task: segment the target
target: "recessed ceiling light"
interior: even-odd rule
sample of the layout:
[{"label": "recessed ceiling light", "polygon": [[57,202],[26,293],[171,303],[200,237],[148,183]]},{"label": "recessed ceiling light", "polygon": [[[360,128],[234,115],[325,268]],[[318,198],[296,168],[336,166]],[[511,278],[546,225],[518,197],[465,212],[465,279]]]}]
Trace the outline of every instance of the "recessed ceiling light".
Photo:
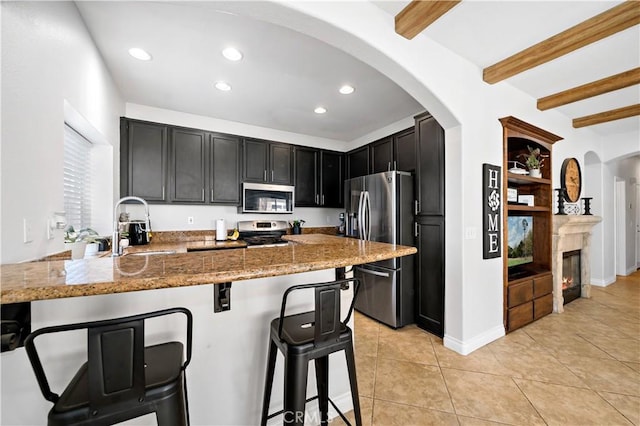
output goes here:
[{"label": "recessed ceiling light", "polygon": [[316,107],[314,110],[315,113],[318,114],[323,114],[327,112],[327,110],[323,107]]},{"label": "recessed ceiling light", "polygon": [[353,87],[349,85],[343,85],[339,90],[340,93],[343,94],[351,94],[355,91],[354,87]]},{"label": "recessed ceiling light", "polygon": [[222,53],[225,58],[231,61],[239,61],[243,56],[241,52],[235,48],[233,47],[228,47],[223,50]]},{"label": "recessed ceiling light", "polygon": [[215,87],[220,90],[223,91],[229,91],[231,90],[231,86],[227,83],[223,81],[219,81],[215,83]]},{"label": "recessed ceiling light", "polygon": [[150,54],[144,50],[140,48],[132,48],[127,52],[133,57],[140,60],[147,61],[151,60],[152,58]]}]

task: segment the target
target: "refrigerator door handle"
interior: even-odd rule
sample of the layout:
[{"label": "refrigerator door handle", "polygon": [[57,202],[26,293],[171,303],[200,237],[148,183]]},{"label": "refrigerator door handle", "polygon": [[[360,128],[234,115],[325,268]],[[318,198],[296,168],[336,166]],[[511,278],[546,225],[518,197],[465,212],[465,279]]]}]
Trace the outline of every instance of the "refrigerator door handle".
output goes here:
[{"label": "refrigerator door handle", "polygon": [[366,269],[359,267],[355,267],[355,271],[356,270],[360,272],[372,275],[383,277],[390,277],[390,274],[388,273],[375,271],[373,270]]},{"label": "refrigerator door handle", "polygon": [[365,229],[366,234],[365,239],[370,241],[371,237],[371,207],[370,196],[368,191],[365,191],[365,195],[366,211],[367,212],[366,219],[366,231]]},{"label": "refrigerator door handle", "polygon": [[360,194],[359,202],[358,207],[358,238],[360,239],[364,239],[364,204],[363,200],[365,194],[363,190]]}]

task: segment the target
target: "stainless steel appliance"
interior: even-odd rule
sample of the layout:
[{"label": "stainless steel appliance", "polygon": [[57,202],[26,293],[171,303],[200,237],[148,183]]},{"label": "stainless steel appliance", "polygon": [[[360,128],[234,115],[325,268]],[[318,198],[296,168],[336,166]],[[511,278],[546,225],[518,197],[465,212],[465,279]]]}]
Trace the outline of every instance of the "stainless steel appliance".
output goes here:
[{"label": "stainless steel appliance", "polygon": [[247,243],[247,248],[285,246],[290,243],[281,237],[285,235],[289,225],[286,221],[277,221],[267,220],[263,221],[257,220],[252,221],[238,221],[239,238]]},{"label": "stainless steel appliance", "polygon": [[243,195],[242,206],[238,209],[243,213],[293,213],[295,186],[254,183],[249,183],[245,182],[243,185]]},{"label": "stainless steel appliance", "polygon": [[[149,238],[150,226],[149,222],[141,221],[130,221],[129,224],[129,241],[130,245],[144,245],[149,243]],[[146,227],[149,226],[149,228]]]},{"label": "stainless steel appliance", "polygon": [[[409,246],[414,245],[414,223],[413,210],[414,200],[413,177],[407,172],[391,171],[355,178],[345,181],[345,199],[347,236],[360,239]],[[392,327],[397,328],[414,322],[414,256],[406,256],[353,267],[355,276],[361,280],[361,286],[356,301],[356,309],[369,316]]]}]

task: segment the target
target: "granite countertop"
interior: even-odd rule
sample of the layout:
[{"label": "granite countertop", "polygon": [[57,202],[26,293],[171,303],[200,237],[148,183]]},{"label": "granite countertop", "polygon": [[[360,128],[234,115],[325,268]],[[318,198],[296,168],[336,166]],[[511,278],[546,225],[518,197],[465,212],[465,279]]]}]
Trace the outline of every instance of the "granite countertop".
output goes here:
[{"label": "granite countertop", "polygon": [[[0,304],[73,297],[128,292],[145,290],[221,283],[283,275],[355,265],[414,254],[418,251],[413,247],[394,245],[319,234],[287,235],[284,237],[294,243],[283,247],[242,248],[243,242],[204,240],[198,241],[155,243],[144,246],[129,247],[127,255],[114,258],[108,256],[77,260],[58,260],[0,265]],[[175,250],[176,254],[164,254],[144,256],[132,255],[136,251],[161,251]],[[209,247],[213,250],[187,252],[187,248],[201,250]]]}]

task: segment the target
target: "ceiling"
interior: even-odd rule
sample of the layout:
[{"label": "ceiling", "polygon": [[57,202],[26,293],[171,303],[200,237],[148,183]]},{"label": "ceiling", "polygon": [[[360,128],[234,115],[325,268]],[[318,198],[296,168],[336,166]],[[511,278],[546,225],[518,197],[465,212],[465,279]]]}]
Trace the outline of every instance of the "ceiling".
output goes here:
[{"label": "ceiling", "polygon": [[[344,52],[316,39],[280,26],[216,10],[223,3],[209,2],[108,2],[78,1],[77,6],[125,101],[150,106],[244,123],[301,134],[341,141],[350,141],[424,110],[415,100],[392,81],[374,69]],[[244,56],[240,62],[229,62],[220,52],[229,45],[239,48]],[[142,47],[154,58],[147,62],[136,60],[127,53],[130,47]],[[224,80],[232,86],[232,91],[222,92],[213,87],[217,80]],[[356,89],[352,95],[342,95],[337,91],[343,84],[350,84]],[[321,115],[313,112],[317,106],[324,106],[328,111]]]},{"label": "ceiling", "polygon": [[[379,72],[344,52],[316,39],[280,26],[217,10],[222,2],[81,2],[77,5],[125,101],[341,141],[350,141],[425,109],[398,86]],[[621,2],[587,1],[482,1],[464,0],[420,33],[457,53],[482,69],[615,6]],[[510,84],[536,99],[640,66],[640,29],[638,25],[496,84]],[[636,85],[555,108],[569,119],[639,103],[640,87]],[[588,127],[601,135],[634,132],[640,133],[640,118],[636,116]],[[373,1],[392,20],[410,1]],[[221,50],[231,44],[244,53],[242,61],[232,63],[221,56]],[[154,58],[148,62],[137,61],[126,53],[130,47],[144,47]],[[218,91],[213,84],[218,80],[228,81],[234,89],[229,92]],[[342,84],[352,84],[356,90],[351,96],[337,93]],[[320,115],[313,112],[315,106],[325,106],[327,113]]]}]

